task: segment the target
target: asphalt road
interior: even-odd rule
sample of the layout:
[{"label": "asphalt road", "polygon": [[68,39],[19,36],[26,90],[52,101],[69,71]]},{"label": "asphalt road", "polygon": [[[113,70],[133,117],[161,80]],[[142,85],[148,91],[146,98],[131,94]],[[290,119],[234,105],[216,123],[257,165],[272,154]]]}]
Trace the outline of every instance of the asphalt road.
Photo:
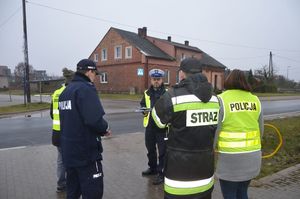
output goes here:
[{"label": "asphalt road", "polygon": [[[51,144],[51,134],[52,122],[49,116],[49,112],[47,110],[46,112],[32,115],[32,117],[26,117],[22,116],[10,118],[0,119],[0,149],[12,147],[25,146],[36,145]],[[131,102],[127,101],[123,103],[119,102],[116,102],[120,109],[120,111],[126,103],[126,107],[131,106],[130,108],[121,110],[126,111],[122,113],[110,113],[106,115],[106,119],[108,120],[114,135],[129,133],[139,132],[143,132],[145,130],[142,126],[142,116],[138,113],[134,113],[133,111],[137,104],[136,102],[129,103]],[[262,101],[262,105],[264,112],[265,116],[275,115],[285,113],[300,112],[300,98],[295,100],[266,101]],[[112,105],[112,102],[109,103]]]}]

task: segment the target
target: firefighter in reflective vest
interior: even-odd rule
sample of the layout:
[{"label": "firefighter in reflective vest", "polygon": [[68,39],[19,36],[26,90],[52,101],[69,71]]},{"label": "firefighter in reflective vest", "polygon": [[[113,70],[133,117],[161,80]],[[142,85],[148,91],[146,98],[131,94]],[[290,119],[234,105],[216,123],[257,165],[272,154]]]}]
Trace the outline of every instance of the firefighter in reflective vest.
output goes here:
[{"label": "firefighter in reflective vest", "polygon": [[64,68],[63,71],[63,75],[65,78],[65,84],[60,87],[59,89],[55,90],[52,96],[51,108],[50,109],[50,114],[52,121],[53,125],[52,126],[52,144],[57,147],[58,152],[57,161],[57,179],[58,177],[57,184],[57,188],[56,192],[61,193],[59,192],[64,192],[66,189],[66,172],[62,162],[62,158],[60,144],[60,140],[59,142],[60,136],[60,129],[61,131],[60,124],[60,119],[58,106],[58,102],[60,94],[61,94],[73,77],[74,72],[71,70],[66,69],[68,68]]},{"label": "firefighter in reflective vest", "polygon": [[225,199],[234,198],[248,198],[247,194],[247,190],[251,180],[259,174],[261,165],[261,139],[264,125],[263,122],[263,116],[261,108],[261,104],[257,96],[253,95],[250,91],[251,89],[248,83],[243,72],[239,70],[233,70],[226,79],[224,87],[225,87],[226,91],[219,95],[220,105],[221,105],[218,129],[218,136],[215,142],[217,146],[218,155],[218,159],[216,171],[216,176],[219,178],[222,192]]},{"label": "firefighter in reflective vest", "polygon": [[[147,149],[148,165],[149,168],[142,172],[142,176],[157,175],[152,184],[157,185],[163,183],[164,177],[163,171],[165,155],[165,142],[164,140],[166,129],[161,129],[156,125],[151,116],[151,112],[150,111],[156,102],[166,91],[163,83],[164,71],[157,69],[153,69],[149,71],[150,80],[151,84],[150,88],[144,91],[144,95],[140,103],[141,107],[144,108],[144,113],[143,111],[144,119],[143,123],[145,128],[145,144]],[[157,156],[157,148],[158,150],[158,159]]]},{"label": "firefighter in reflective vest", "polygon": [[210,199],[213,188],[214,180],[214,156],[213,143],[218,121],[219,103],[217,97],[212,94],[212,87],[205,76],[201,74],[202,70],[203,64],[200,60],[193,58],[187,58],[182,61],[179,68],[179,75],[180,83],[174,86],[159,99],[152,110],[152,116],[157,125],[163,129],[167,124],[169,127],[165,168],[165,178],[164,185],[165,199],[175,199],[179,198],[192,199]]}]

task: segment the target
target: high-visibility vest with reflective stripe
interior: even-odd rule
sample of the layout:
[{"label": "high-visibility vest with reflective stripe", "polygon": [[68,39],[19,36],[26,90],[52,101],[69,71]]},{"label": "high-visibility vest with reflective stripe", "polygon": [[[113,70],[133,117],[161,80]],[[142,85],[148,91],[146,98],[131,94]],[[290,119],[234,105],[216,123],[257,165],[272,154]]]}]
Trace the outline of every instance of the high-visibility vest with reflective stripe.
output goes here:
[{"label": "high-visibility vest with reflective stripe", "polygon": [[62,86],[62,87],[58,89],[53,93],[52,98],[52,105],[53,121],[53,127],[52,129],[56,131],[60,131],[60,119],[59,115],[58,102],[60,94],[61,94],[66,87],[64,86]]},{"label": "high-visibility vest with reflective stripe", "polygon": [[[150,97],[147,93],[147,90],[144,91],[145,100],[146,108],[150,109],[151,108],[151,104]],[[150,111],[146,117],[144,117],[143,124],[144,127],[147,127],[149,122],[150,113]]]},{"label": "high-visibility vest with reflective stripe", "polygon": [[214,182],[214,178],[212,175],[212,177],[205,179],[198,180],[194,181],[182,181],[172,180],[165,177],[165,181],[164,188],[165,192],[166,192],[173,195],[190,195],[199,193],[204,192],[208,190],[213,187]]},{"label": "high-visibility vest with reflective stripe", "polygon": [[219,135],[218,142],[218,151],[222,153],[250,153],[261,149],[261,144],[259,124],[259,117],[261,110],[261,105],[259,100],[257,96],[253,95],[249,92],[240,90],[229,90],[219,95],[224,108],[224,115],[222,123],[222,127]]}]

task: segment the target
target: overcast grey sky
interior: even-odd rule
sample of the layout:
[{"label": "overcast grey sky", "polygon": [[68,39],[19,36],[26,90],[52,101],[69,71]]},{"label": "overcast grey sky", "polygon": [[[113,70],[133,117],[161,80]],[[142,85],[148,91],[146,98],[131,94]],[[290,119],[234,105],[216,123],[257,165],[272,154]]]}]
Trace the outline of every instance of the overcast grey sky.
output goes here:
[{"label": "overcast grey sky", "polygon": [[[114,0],[28,0],[26,4],[29,58],[29,62],[35,69],[46,70],[49,75],[62,75],[61,71],[64,66],[75,70],[76,63],[82,58],[88,57],[103,37],[110,27],[114,27],[130,31],[137,32],[137,28],[144,26],[148,28],[148,35],[166,39],[170,35],[173,41],[183,43],[185,39],[190,41],[190,45],[195,46],[209,54],[231,69],[237,68],[245,70],[262,68],[263,64],[268,66],[270,50],[274,53],[273,62],[277,73],[286,76],[296,81],[300,81],[300,0],[186,0],[182,1],[166,0],[153,0],[149,1],[137,0],[118,1]],[[22,7],[22,0],[0,0],[0,65],[7,65],[13,70],[18,63],[24,61],[23,46]]]}]

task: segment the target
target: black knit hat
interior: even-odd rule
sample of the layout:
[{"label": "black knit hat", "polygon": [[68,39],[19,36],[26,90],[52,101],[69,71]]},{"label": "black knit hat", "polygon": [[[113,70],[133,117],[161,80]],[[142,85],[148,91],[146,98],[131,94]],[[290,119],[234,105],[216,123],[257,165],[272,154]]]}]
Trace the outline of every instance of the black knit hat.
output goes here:
[{"label": "black knit hat", "polygon": [[195,58],[187,58],[183,60],[180,65],[179,70],[182,70],[183,72],[190,73],[201,73],[202,71],[203,63],[199,60]]}]

